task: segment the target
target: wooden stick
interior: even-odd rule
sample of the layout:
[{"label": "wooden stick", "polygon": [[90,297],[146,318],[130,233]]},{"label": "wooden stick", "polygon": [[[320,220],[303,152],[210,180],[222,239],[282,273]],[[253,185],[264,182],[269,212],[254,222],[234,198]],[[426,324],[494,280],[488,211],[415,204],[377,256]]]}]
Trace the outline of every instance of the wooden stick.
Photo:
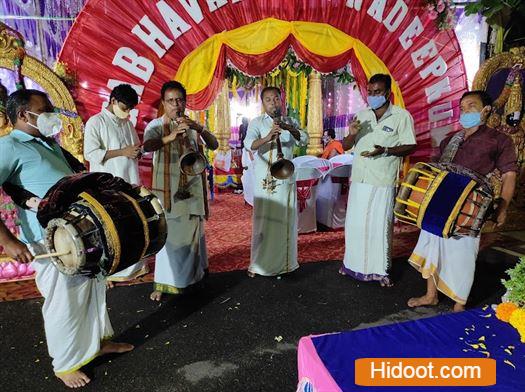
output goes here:
[{"label": "wooden stick", "polygon": [[[71,251],[66,251],[68,252],[59,252],[43,254],[38,255],[34,256],[34,260],[52,257],[58,257],[67,255],[71,253]],[[17,260],[11,258],[6,255],[0,255],[0,262],[16,262]]]},{"label": "wooden stick", "polygon": [[52,257],[57,257],[64,256],[72,253],[70,252],[72,251],[69,251],[65,252],[61,252],[63,253],[58,252],[45,254],[37,255],[33,258],[36,260],[36,259],[40,259]]}]

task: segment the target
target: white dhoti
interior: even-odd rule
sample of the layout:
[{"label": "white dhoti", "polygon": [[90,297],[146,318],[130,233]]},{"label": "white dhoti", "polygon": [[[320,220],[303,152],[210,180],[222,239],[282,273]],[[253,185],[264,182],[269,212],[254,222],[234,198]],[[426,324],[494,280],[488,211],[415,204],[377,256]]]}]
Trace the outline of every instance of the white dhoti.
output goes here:
[{"label": "white dhoti", "polygon": [[[79,369],[96,357],[100,350],[102,341],[111,337],[113,333],[106,306],[106,294],[105,279],[95,279],[82,276],[68,276],[63,274],[52,264],[50,259],[41,259],[33,262],[32,266],[36,272],[36,284],[44,299],[42,311],[49,354],[53,359],[52,363],[55,373],[59,375],[69,373]],[[34,243],[28,246],[34,255],[47,253],[43,244]]]},{"label": "white dhoti", "polygon": [[208,262],[204,231],[204,227],[202,217],[194,215],[184,215],[179,217],[167,219],[168,229],[168,236],[166,244],[156,256],[154,280],[155,284],[155,290],[165,293],[176,294],[180,292],[180,290],[200,281],[205,276],[205,271],[208,267]]},{"label": "white dhoti", "polygon": [[107,276],[107,280],[115,282],[120,282],[133,280],[149,272],[149,269],[146,260],[140,260],[140,261],[130,266],[123,270],[111,275]]},{"label": "white dhoti", "polygon": [[389,282],[388,271],[390,266],[391,254],[393,212],[395,188],[391,186],[375,186],[363,183],[352,183],[350,187],[345,225],[345,247],[344,264],[341,270],[346,274],[363,281],[372,281]]},{"label": "white dhoti", "polygon": [[249,268],[249,272],[265,276],[272,276],[291,272],[299,267],[297,259],[297,239],[298,235],[297,200],[295,183],[289,183],[293,180],[276,180],[278,185],[271,195],[259,185],[255,187],[251,252],[251,260]]},{"label": "white dhoti", "polygon": [[423,278],[427,279],[431,277],[436,285],[437,289],[458,303],[464,305],[468,298],[473,283],[476,261],[480,243],[480,237],[470,237],[466,236],[462,237],[445,239],[422,230],[420,234],[417,244],[408,261],[422,274]]}]

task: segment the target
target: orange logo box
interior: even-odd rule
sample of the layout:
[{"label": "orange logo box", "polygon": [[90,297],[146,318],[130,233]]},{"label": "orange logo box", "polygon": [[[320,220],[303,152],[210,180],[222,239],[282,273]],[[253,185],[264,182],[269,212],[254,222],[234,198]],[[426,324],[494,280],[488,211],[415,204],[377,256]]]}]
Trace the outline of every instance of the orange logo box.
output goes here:
[{"label": "orange logo box", "polygon": [[355,384],[362,386],[490,386],[496,384],[496,360],[487,358],[363,358],[355,360]]}]

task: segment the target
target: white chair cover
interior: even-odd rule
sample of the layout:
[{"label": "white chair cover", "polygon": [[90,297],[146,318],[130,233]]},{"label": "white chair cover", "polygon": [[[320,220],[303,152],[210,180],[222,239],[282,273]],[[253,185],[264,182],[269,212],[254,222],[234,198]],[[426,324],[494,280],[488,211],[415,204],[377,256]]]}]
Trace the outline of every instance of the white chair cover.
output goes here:
[{"label": "white chair cover", "polygon": [[296,169],[295,177],[297,188],[298,229],[298,233],[308,233],[317,231],[316,206],[317,183],[322,176],[322,172],[319,169],[310,167],[300,167]]},{"label": "white chair cover", "polygon": [[344,228],[346,213],[349,187],[351,176],[351,164],[345,163],[338,164],[340,165],[331,169],[318,186],[316,203],[317,221],[325,226],[332,229],[339,229]]},{"label": "white chair cover", "polygon": [[250,151],[244,148],[242,152],[242,157],[243,173],[241,179],[242,184],[243,188],[243,194],[245,202],[252,206],[253,206],[254,192],[254,177],[253,173],[254,169],[254,160],[256,152]]},{"label": "white chair cover", "polygon": [[293,158],[292,162],[296,168],[303,167],[304,164],[310,161],[318,159],[316,156],[308,155],[302,155],[304,156],[300,156]]},{"label": "white chair cover", "polygon": [[353,161],[353,153],[344,153],[346,154],[341,154],[333,157],[329,160],[331,168],[334,168],[342,165],[347,164],[351,165]]}]

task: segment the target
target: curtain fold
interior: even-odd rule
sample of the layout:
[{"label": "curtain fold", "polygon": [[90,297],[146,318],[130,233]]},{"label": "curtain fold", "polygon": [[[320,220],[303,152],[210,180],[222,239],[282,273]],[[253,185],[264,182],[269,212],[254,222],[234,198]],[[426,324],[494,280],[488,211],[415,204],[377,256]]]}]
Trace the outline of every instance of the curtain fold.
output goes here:
[{"label": "curtain fold", "polygon": [[[440,31],[428,16],[424,0],[403,0],[407,7],[394,28],[386,29],[387,22],[395,23],[396,2],[325,0],[245,0],[237,2],[179,1],[174,0],[156,1],[139,0],[128,2],[124,8],[120,0],[88,0],[72,28],[60,53],[60,60],[76,71],[79,85],[76,99],[81,116],[85,119],[98,112],[110,93],[110,79],[134,84],[141,90],[141,100],[138,106],[137,128],[140,133],[150,119],[156,117],[161,85],[174,78],[183,82],[188,90],[188,108],[203,109],[210,105],[219,90],[227,60],[247,74],[260,75],[275,67],[282,59],[288,47],[292,46],[300,58],[321,72],[331,72],[350,61],[361,92],[365,95],[366,79],[374,72],[390,73],[394,81],[393,88],[396,103],[410,111],[415,120],[419,147],[416,155],[427,157],[436,141],[432,129],[444,129],[443,134],[456,129],[459,112],[459,99],[467,86],[464,64],[454,31]],[[165,35],[166,39],[155,41],[159,47],[156,51],[133,33],[145,18]],[[127,47],[134,58],[140,59],[149,72],[139,73],[116,64],[119,51]],[[439,105],[448,105],[453,115],[431,122],[429,112]],[[402,34],[412,28],[416,22],[418,33],[410,38],[411,44],[402,45]],[[432,56],[424,55],[421,61],[415,60],[415,52],[429,48]],[[438,59],[446,65],[432,73],[427,70]],[[165,3],[172,11],[162,12],[156,7]],[[208,4],[218,5],[212,11]],[[149,28],[142,26],[142,30],[147,33]],[[429,93],[438,90],[430,99]],[[193,12],[188,14],[191,5]]]}]

